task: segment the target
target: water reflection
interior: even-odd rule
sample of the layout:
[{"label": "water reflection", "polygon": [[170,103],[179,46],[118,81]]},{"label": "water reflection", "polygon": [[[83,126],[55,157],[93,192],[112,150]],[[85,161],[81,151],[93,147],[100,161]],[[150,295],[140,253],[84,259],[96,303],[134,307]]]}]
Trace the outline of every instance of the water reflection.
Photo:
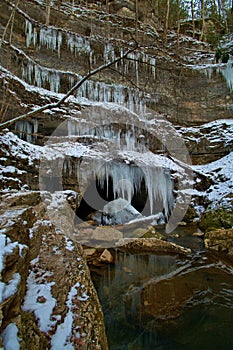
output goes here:
[{"label": "water reflection", "polygon": [[218,261],[211,261],[203,256],[195,257],[193,261],[179,260],[174,256],[139,255],[117,252],[115,266],[106,266],[99,268],[93,268],[92,275],[104,312],[107,336],[110,350],[123,349],[129,350],[172,349],[176,350],[183,349],[193,350],[198,349],[222,349],[227,350],[233,348],[232,334],[233,330],[232,318],[233,314],[233,282],[231,270]]}]

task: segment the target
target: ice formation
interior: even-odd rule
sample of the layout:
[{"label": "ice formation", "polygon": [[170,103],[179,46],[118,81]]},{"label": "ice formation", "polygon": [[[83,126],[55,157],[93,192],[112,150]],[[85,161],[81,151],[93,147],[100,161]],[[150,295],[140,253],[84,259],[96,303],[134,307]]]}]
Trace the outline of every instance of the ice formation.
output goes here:
[{"label": "ice formation", "polygon": [[38,87],[42,87],[45,88],[49,86],[49,90],[56,93],[60,92],[60,77],[61,73],[58,71],[50,69],[48,69],[37,64],[31,60],[28,60],[26,67],[24,63],[22,63],[22,79],[23,79],[28,83]]},{"label": "ice formation", "polygon": [[27,141],[28,142],[32,143],[33,142],[37,139],[37,137],[36,135],[38,131],[38,123],[37,119],[33,119],[32,123],[26,120],[17,121],[15,125],[15,130],[20,138]]},{"label": "ice formation", "polygon": [[221,73],[225,79],[230,90],[232,91],[233,89],[233,59],[230,59],[226,65],[222,68],[220,70]]},{"label": "ice formation", "polygon": [[142,218],[142,215],[126,200],[122,198],[118,198],[108,203],[104,206],[102,216],[101,215],[101,220],[102,224],[109,225],[116,225],[123,224],[135,219]]},{"label": "ice formation", "polygon": [[[26,44],[28,48],[31,45],[37,48],[45,47],[57,53],[59,58],[63,41],[66,41],[67,47],[72,54],[76,56],[85,54],[88,57],[90,66],[97,63],[100,58],[104,58],[102,63],[108,63],[115,60],[117,57],[121,56],[125,53],[121,47],[119,51],[118,45],[106,41],[103,46],[103,50],[102,54],[96,53],[94,49],[92,49],[92,42],[94,47],[97,42],[96,38],[89,38],[53,27],[48,27],[42,26],[37,28],[26,18],[25,27]],[[139,79],[140,64],[146,64],[146,68],[155,80],[156,64],[156,58],[142,51],[136,51],[130,53],[125,61],[114,64],[116,69],[120,67],[123,74],[129,73],[129,70],[134,70],[137,83]]]},{"label": "ice formation", "polygon": [[85,184],[88,178],[96,179],[99,187],[108,194],[111,186],[112,191],[115,199],[122,198],[126,200],[130,203],[134,195],[136,195],[142,191],[142,184],[145,183],[145,189],[147,193],[147,199],[148,203],[144,203],[149,205],[151,215],[156,214],[159,212],[163,211],[166,219],[169,217],[174,204],[173,187],[173,182],[170,175],[170,171],[162,167],[155,167],[147,165],[147,166],[140,167],[136,165],[131,165],[121,162],[114,161],[108,162],[102,162],[93,159],[85,166],[81,165],[77,167],[77,179],[79,184]]},{"label": "ice formation", "polygon": [[[66,36],[66,40],[67,46],[71,53],[72,53],[76,56],[82,53],[82,54],[85,53],[90,55],[91,53],[91,49],[90,40],[84,37],[71,33],[67,33]],[[90,63],[92,63],[91,61]]]},{"label": "ice formation", "polygon": [[227,63],[223,64],[215,64],[201,65],[191,66],[193,69],[202,70],[208,78],[210,80],[214,72],[217,72],[218,74],[222,74],[227,84],[227,85],[232,92],[233,88],[233,58],[231,57]]},{"label": "ice formation", "polygon": [[[78,90],[76,93],[76,98],[85,98],[97,102],[109,102],[121,105],[140,115],[145,115],[146,103],[148,101],[156,103],[157,101],[157,97],[153,98],[147,95],[142,91],[128,87],[124,85],[107,84],[105,83],[91,80],[87,80]],[[73,86],[76,80],[82,79],[82,76],[68,72],[51,69],[39,65],[32,60],[28,60],[27,62],[23,61],[21,67],[21,75],[23,80],[32,85],[48,89],[53,92],[60,93],[62,89],[61,81],[67,79],[70,88]]]},{"label": "ice formation", "polygon": [[32,45],[36,48],[39,44],[39,48],[44,47],[53,51],[57,52],[57,53],[60,58],[60,53],[62,42],[62,31],[52,27],[45,27],[43,26],[39,28],[33,27],[33,24],[27,19],[26,18],[25,27],[26,45],[28,48],[31,44]]},{"label": "ice formation", "polygon": [[[147,98],[143,92],[123,85],[108,84],[101,82],[96,82],[91,80],[87,80],[81,87],[77,92],[77,97],[81,98],[83,97],[93,101],[100,102],[110,102],[121,105],[129,109],[130,111],[138,113],[139,115],[143,115],[145,113],[146,103]],[[157,99],[154,100],[157,102]]]},{"label": "ice formation", "polygon": [[90,127],[86,124],[78,123],[72,119],[68,119],[67,124],[67,130],[68,136],[72,136],[77,135],[81,137],[90,138],[96,138],[100,140],[106,140],[110,141],[112,145],[112,149],[116,150],[129,151],[143,152],[148,149],[148,145],[146,145],[146,141],[144,135],[140,133],[140,129],[137,135],[134,128],[134,125],[127,125],[125,130],[121,129],[118,125],[111,124],[107,125],[101,125],[94,127]]}]

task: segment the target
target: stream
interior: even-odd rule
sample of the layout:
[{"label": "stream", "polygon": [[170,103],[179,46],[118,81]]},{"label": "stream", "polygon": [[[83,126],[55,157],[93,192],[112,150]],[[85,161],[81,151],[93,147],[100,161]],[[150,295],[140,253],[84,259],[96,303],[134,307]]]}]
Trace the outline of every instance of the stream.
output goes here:
[{"label": "stream", "polygon": [[[233,348],[233,288],[232,267],[222,261],[219,257],[208,254],[201,245],[202,239],[190,235],[190,228],[178,228],[180,236],[180,244],[187,242],[191,237],[192,253],[188,256],[183,258],[173,255],[137,254],[115,250],[115,263],[91,268],[91,274],[101,302],[105,320],[106,330],[110,350],[122,349],[120,350],[181,349],[193,350],[198,349],[220,349],[229,350]],[[181,233],[183,229],[183,237]]]}]

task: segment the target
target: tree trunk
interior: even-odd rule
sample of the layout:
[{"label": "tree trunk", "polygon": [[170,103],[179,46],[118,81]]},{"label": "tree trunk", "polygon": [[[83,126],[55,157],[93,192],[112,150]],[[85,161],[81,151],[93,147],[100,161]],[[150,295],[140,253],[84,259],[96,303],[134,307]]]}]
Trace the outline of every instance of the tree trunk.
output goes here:
[{"label": "tree trunk", "polygon": [[72,11],[71,16],[73,19],[74,15],[74,0],[72,0]]},{"label": "tree trunk", "polygon": [[107,18],[107,38],[110,38],[110,25],[109,20],[110,22],[109,13],[110,9],[109,8],[109,0],[106,0],[106,11],[108,15]]},{"label": "tree trunk", "polygon": [[179,51],[180,45],[179,46],[180,32],[180,0],[177,0],[177,51]]},{"label": "tree trunk", "polygon": [[217,0],[218,8],[218,12],[219,20],[221,20],[221,0]]},{"label": "tree trunk", "polygon": [[163,33],[164,41],[164,45],[166,45],[167,41],[167,34],[169,22],[170,5],[170,0],[167,0],[166,3],[166,12],[164,26],[164,35]]},{"label": "tree trunk", "polygon": [[192,20],[192,24],[193,38],[195,37],[195,24],[194,9],[194,2],[195,1],[191,0],[191,8]]},{"label": "tree trunk", "polygon": [[159,11],[159,1],[158,0],[154,0],[153,3],[153,9],[155,17],[157,17],[158,19]]},{"label": "tree trunk", "polygon": [[46,3],[46,18],[45,22],[46,26],[49,26],[50,20],[50,15],[51,5],[50,0],[47,0]]},{"label": "tree trunk", "polygon": [[205,1],[203,0],[201,0],[201,4],[202,20],[202,26],[200,40],[202,41],[204,39],[205,31]]},{"label": "tree trunk", "polygon": [[137,41],[138,35],[138,0],[135,0],[135,38]]}]

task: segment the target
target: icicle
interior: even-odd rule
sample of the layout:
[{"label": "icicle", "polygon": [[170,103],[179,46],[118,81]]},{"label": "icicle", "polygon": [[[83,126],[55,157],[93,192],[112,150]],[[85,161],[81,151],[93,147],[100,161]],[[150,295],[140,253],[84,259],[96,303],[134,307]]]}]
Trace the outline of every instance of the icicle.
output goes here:
[{"label": "icicle", "polygon": [[40,30],[39,41],[40,47],[45,47],[53,51],[57,51],[58,53],[59,58],[60,56],[60,51],[62,43],[62,33],[59,31],[53,28],[49,28],[41,27]]},{"label": "icicle", "polygon": [[90,42],[89,40],[77,35],[71,33],[67,33],[66,38],[66,40],[67,46],[71,53],[72,53],[76,56],[81,53],[84,53],[90,56],[91,52]]},{"label": "icicle", "polygon": [[55,72],[52,72],[49,76],[50,90],[54,92],[58,93],[60,89],[60,77],[58,73],[54,71]]},{"label": "icicle", "polygon": [[15,130],[18,134],[20,139],[26,140],[26,141],[31,143],[32,141],[32,135],[34,126],[30,122],[23,120],[24,121],[20,121],[16,122],[15,126]]},{"label": "icicle", "polygon": [[25,28],[26,42],[26,46],[29,47],[31,43],[33,37],[32,30],[32,24],[27,18],[25,21]]},{"label": "icicle", "polygon": [[70,75],[69,76],[68,80],[69,78],[69,88],[73,87],[74,85],[74,76]]},{"label": "icicle", "polygon": [[224,68],[220,68],[220,71],[223,76],[225,79],[230,90],[233,91],[233,61],[231,58],[231,61],[230,59]]},{"label": "icicle", "polygon": [[28,61],[27,64],[26,68],[23,62],[21,68],[22,70],[22,78],[27,82],[30,84],[34,83],[34,65],[32,61]]},{"label": "icicle", "polygon": [[57,45],[58,57],[60,57],[60,53],[62,42],[62,34],[59,30],[57,38]]}]

